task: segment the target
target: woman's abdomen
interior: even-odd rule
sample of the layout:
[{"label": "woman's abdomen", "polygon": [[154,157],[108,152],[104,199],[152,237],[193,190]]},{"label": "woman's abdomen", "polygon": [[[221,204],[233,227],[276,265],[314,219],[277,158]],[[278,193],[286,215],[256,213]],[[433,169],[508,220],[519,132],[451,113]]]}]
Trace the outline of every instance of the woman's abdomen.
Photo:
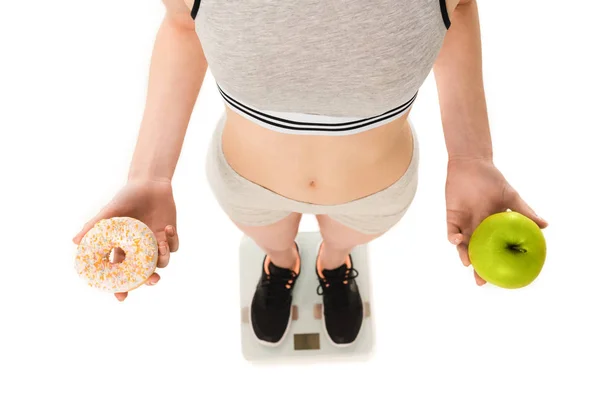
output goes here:
[{"label": "woman's abdomen", "polygon": [[272,131],[257,125],[226,108],[227,116],[223,132],[223,151],[228,163],[239,175],[280,195],[299,201],[317,204],[340,204],[370,195],[391,185],[404,174],[412,158],[413,138],[406,115],[388,124],[368,131],[346,136],[317,136],[284,134]]}]

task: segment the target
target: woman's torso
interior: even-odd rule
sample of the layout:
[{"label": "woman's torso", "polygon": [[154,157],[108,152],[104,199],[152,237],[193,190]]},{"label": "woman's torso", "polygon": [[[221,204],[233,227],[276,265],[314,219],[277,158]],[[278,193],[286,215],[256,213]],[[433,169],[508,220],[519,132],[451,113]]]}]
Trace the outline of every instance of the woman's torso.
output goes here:
[{"label": "woman's torso", "polygon": [[[381,0],[368,3],[361,0],[302,0],[201,0],[196,16],[196,29],[211,71],[225,99],[227,118],[223,133],[223,150],[230,165],[242,176],[281,195],[300,201],[321,204],[342,203],[366,196],[390,185],[404,174],[412,158],[412,138],[408,116],[418,89],[428,75],[442,44],[446,29],[440,0]],[[309,123],[288,119],[287,115],[300,115]],[[333,120],[354,122],[333,124]],[[310,130],[318,125],[327,128]],[[298,128],[281,129],[287,125]]]}]

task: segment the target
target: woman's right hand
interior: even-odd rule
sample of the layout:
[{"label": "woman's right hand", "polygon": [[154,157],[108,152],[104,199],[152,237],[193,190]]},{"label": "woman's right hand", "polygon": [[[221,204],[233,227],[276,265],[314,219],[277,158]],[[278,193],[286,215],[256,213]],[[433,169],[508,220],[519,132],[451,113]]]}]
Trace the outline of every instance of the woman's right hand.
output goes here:
[{"label": "woman's right hand", "polygon": [[[164,268],[169,264],[170,253],[177,251],[179,244],[178,235],[176,229],[176,210],[171,183],[164,181],[131,181],[126,184],[104,208],[93,218],[86,223],[78,234],[73,238],[73,242],[78,245],[84,236],[96,223],[102,219],[125,216],[137,219],[147,225],[155,234],[159,247],[158,268]],[[146,280],[146,285],[155,285],[160,278],[159,274],[155,273]],[[114,293],[117,299],[122,302],[128,295],[127,291],[122,293]],[[124,258],[124,253],[115,251],[115,262],[121,262]]]}]

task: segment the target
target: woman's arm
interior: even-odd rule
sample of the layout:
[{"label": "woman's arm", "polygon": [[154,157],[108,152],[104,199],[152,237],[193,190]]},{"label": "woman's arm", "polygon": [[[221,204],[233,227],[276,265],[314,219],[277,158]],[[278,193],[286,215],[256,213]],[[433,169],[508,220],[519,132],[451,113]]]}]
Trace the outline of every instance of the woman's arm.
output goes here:
[{"label": "woman's arm", "polygon": [[163,0],[166,7],[166,14],[157,35],[151,61],[146,104],[137,142],[129,173],[129,180],[141,180],[170,181],[175,171],[192,111],[203,82],[207,68],[207,63],[199,40],[195,32],[195,25],[191,17],[189,0]]},{"label": "woman's arm", "polygon": [[491,138],[482,75],[482,55],[478,8],[475,0],[460,0],[451,16],[452,24],[433,69],[438,91],[442,121],[447,149],[450,160],[457,159],[474,158],[491,160],[493,155]]},{"label": "woman's arm", "polygon": [[[450,18],[452,22],[434,69],[438,91],[445,139],[448,152],[448,166],[445,191],[446,195],[447,232],[449,241],[456,246],[463,265],[469,266],[471,262],[468,251],[468,245],[472,234],[479,224],[490,215],[508,210],[519,212],[537,223],[540,228],[544,228],[548,225],[520,196],[493,163],[492,145],[482,78],[481,43],[476,0],[461,0]],[[481,286],[487,282],[474,271],[476,283]],[[459,0],[448,0],[454,2]]]}]

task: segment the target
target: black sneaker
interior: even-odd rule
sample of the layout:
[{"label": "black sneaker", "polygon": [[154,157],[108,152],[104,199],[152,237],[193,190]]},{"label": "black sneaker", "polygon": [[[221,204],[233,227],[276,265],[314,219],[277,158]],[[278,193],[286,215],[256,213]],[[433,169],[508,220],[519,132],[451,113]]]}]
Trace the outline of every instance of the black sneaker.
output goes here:
[{"label": "black sneaker", "polygon": [[[263,260],[261,277],[257,285],[252,301],[250,310],[250,316],[251,326],[256,337],[263,344],[270,346],[276,346],[283,341],[291,323],[292,315],[292,292],[298,276],[294,271],[276,266],[270,260],[267,255]],[[298,244],[295,244],[299,255]],[[264,271],[267,268],[269,272]]]},{"label": "black sneaker", "polygon": [[[363,318],[363,304],[357,283],[355,279],[358,275],[358,271],[354,269],[351,255],[349,253],[346,263],[335,269],[331,270],[323,270],[323,279],[316,270],[320,285],[317,289],[317,293],[323,296],[323,321],[325,329],[330,340],[333,345],[339,347],[343,347],[351,345],[357,337],[361,329]],[[318,253],[320,253],[320,245]]]}]

